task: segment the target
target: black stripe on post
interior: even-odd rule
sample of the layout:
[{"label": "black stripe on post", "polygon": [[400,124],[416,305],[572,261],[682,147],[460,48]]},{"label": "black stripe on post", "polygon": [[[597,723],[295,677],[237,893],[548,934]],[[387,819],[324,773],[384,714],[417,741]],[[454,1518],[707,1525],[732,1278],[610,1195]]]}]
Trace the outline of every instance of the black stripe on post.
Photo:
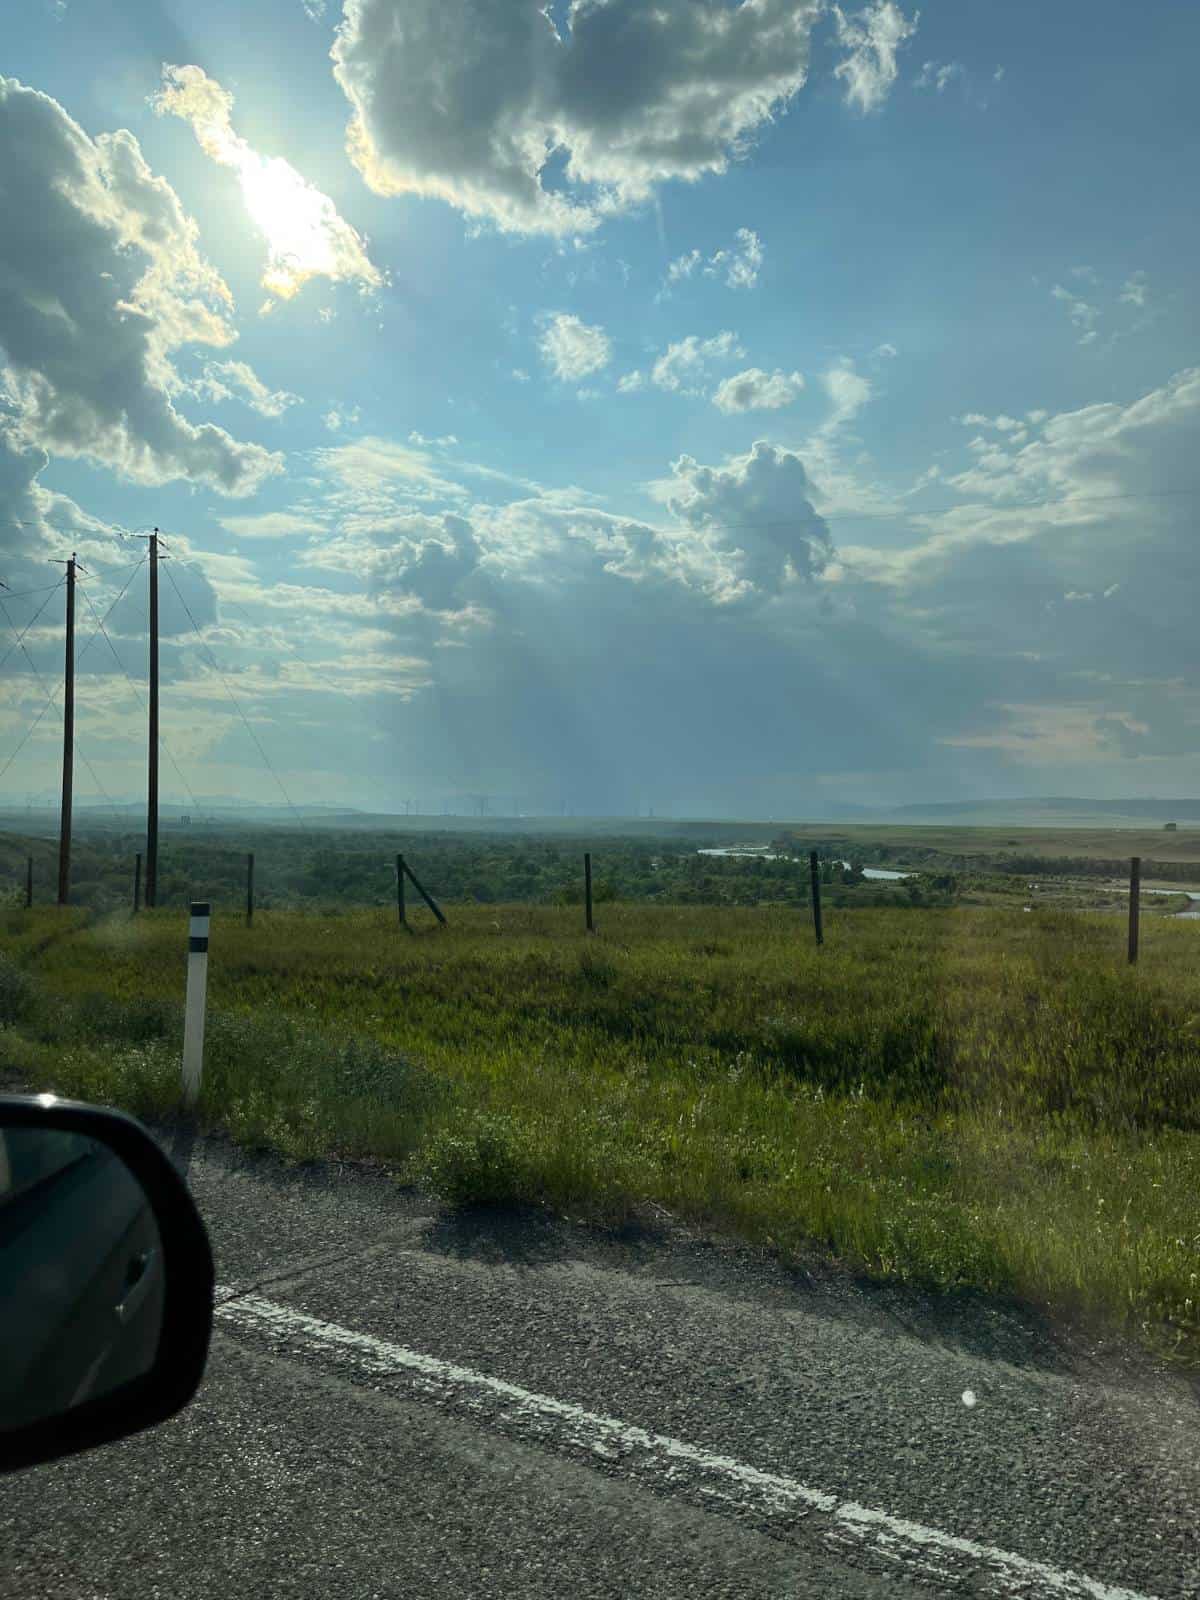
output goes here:
[{"label": "black stripe on post", "polygon": [[209,938],[206,936],[189,936],[189,953],[207,953],[209,945]]}]

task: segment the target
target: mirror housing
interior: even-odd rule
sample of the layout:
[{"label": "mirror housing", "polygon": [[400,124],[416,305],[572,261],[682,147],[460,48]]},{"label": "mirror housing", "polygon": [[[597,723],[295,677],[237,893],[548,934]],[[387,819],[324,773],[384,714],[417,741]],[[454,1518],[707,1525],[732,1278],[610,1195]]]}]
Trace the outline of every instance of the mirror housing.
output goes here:
[{"label": "mirror housing", "polygon": [[[112,1390],[22,1426],[8,1427],[0,1416],[0,1474],[81,1452],[152,1427],[178,1412],[193,1398],[204,1372],[213,1318],[214,1267],[207,1233],[186,1184],[165,1152],[135,1119],[118,1111],[46,1095],[0,1097],[0,1133],[11,1130],[76,1135],[95,1141],[115,1155],[141,1190],[158,1230],[163,1278],[161,1323],[156,1356],[147,1371]],[[0,1243],[0,1287],[5,1269],[5,1251]],[[0,1360],[4,1359],[5,1330],[0,1326]]]}]

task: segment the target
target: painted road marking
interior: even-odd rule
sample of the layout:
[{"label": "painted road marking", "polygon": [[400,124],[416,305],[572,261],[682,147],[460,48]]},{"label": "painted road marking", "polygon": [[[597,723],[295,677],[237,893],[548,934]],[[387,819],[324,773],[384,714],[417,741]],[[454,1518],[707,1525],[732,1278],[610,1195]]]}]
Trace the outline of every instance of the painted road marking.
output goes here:
[{"label": "painted road marking", "polygon": [[309,1353],[346,1359],[364,1376],[401,1376],[424,1397],[466,1407],[502,1424],[507,1431],[618,1463],[637,1481],[652,1481],[669,1489],[690,1489],[712,1502],[794,1521],[818,1512],[829,1520],[820,1537],[831,1551],[843,1556],[847,1549],[883,1556],[906,1568],[953,1583],[969,1576],[998,1596],[1020,1595],[1026,1600],[1158,1600],[1151,1596],[954,1535],[850,1501],[734,1459],[523,1388],[505,1380],[316,1318],[252,1293],[241,1295],[227,1287],[217,1289],[216,1317],[222,1324],[259,1336],[281,1354]]}]

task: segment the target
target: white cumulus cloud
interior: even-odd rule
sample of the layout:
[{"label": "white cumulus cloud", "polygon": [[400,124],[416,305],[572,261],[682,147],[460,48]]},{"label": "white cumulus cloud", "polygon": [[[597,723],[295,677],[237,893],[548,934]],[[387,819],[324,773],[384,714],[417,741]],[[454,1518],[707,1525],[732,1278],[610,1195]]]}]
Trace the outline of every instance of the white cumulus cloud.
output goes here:
[{"label": "white cumulus cloud", "polygon": [[185,389],[172,363],[172,352],[188,344],[227,346],[234,341],[229,288],[197,248],[197,227],[166,180],[152,174],[133,135],[125,131],[90,137],[51,96],[0,77],[0,393],[0,431],[18,451],[34,446],[55,455],[87,457],[135,481],[154,484],[180,477],[239,496],[282,468],[282,459],[211,424],[194,425],[176,410],[172,398]]},{"label": "white cumulus cloud", "polygon": [[750,368],[724,380],[719,384],[712,397],[714,406],[727,414],[760,409],[777,409],[791,404],[805,384],[800,372],[785,373],[779,370],[770,374],[758,368]]},{"label": "white cumulus cloud", "polygon": [[706,376],[709,366],[715,362],[744,357],[746,353],[739,343],[736,333],[726,330],[703,341],[694,334],[671,344],[655,363],[651,373],[651,381],[659,388],[691,394],[700,393],[699,384]]},{"label": "white cumulus cloud", "polygon": [[[333,48],[334,74],[351,106],[348,153],[374,192],[440,198],[474,218],[513,232],[583,233],[608,216],[649,199],[658,183],[722,173],[803,86],[807,75],[811,29],[822,11],[821,0],[695,0],[572,0],[560,30],[544,0],[347,0]],[[563,182],[550,187],[542,179],[554,154],[564,156]]]},{"label": "white cumulus cloud", "polygon": [[581,378],[606,366],[611,358],[611,342],[602,327],[585,325],[578,316],[564,312],[543,315],[543,330],[539,343],[539,351],[545,364],[560,381],[571,381]]}]

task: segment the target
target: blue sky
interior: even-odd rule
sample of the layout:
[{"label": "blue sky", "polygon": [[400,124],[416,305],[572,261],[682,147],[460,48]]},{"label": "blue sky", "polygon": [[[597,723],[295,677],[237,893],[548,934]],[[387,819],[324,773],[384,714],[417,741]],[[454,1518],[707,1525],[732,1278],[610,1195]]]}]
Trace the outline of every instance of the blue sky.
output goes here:
[{"label": "blue sky", "polygon": [[1200,793],[1200,707],[1196,670],[1197,221],[1188,186],[1200,143],[1187,66],[1200,42],[1200,15],[1175,4],[804,4],[774,0],[584,0],[549,7],[456,0],[282,0],[254,5],[37,4],[0,86],[0,571],[12,594],[0,635],[0,796],[52,792],[58,763],[52,710],[14,756],[60,665],[61,594],[14,647],[73,547],[106,630],[80,661],[80,795],[143,791],[144,575],[128,530],[167,529],[175,586],[164,578],[164,791],[439,810],[485,792],[528,808],[799,817],[854,803],[1047,793]]}]

